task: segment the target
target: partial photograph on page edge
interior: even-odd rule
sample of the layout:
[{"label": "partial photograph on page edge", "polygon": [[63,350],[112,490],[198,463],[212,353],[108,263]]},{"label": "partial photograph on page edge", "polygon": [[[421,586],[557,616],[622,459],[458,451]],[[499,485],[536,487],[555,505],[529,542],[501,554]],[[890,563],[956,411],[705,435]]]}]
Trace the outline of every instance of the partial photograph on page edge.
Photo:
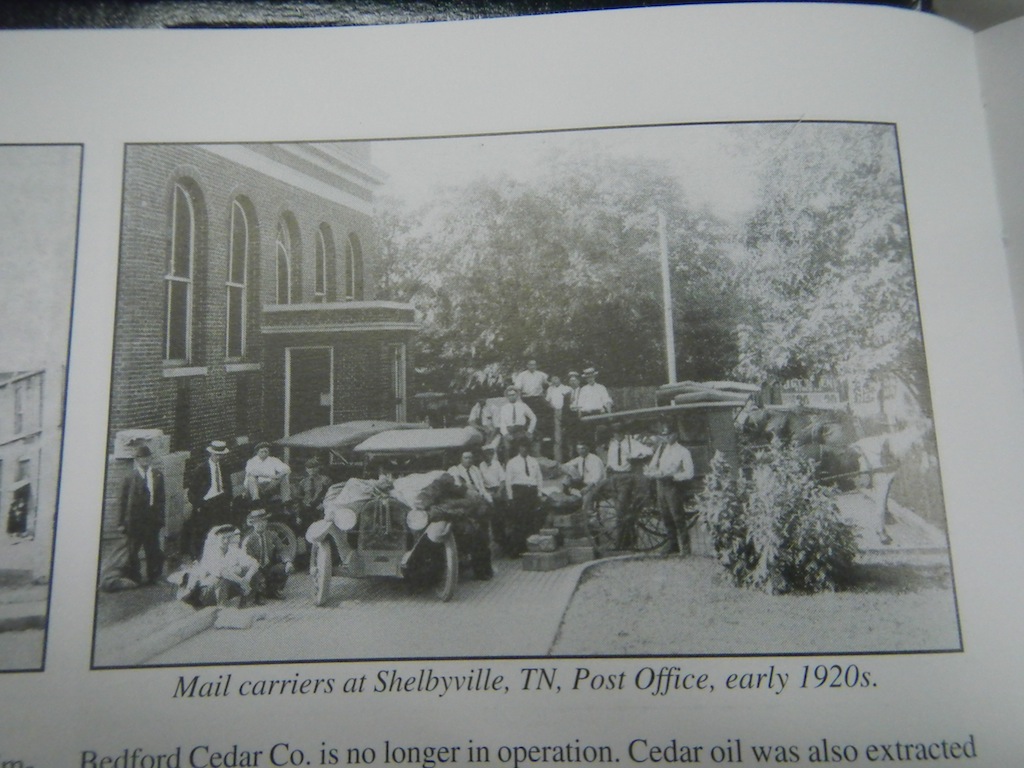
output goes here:
[{"label": "partial photograph on page edge", "polygon": [[642,126],[408,139],[235,144],[138,144],[126,145],[107,463],[92,664],[94,668],[343,660],[772,655],[950,652],[962,649],[896,125],[852,122],[763,122]]},{"label": "partial photograph on page edge", "polygon": [[3,301],[0,310],[4,332],[0,348],[0,506],[5,533],[0,540],[0,672],[41,671],[44,666],[64,418],[66,377],[77,239],[82,149],[80,145],[0,145],[0,200],[0,272],[4,277]]}]

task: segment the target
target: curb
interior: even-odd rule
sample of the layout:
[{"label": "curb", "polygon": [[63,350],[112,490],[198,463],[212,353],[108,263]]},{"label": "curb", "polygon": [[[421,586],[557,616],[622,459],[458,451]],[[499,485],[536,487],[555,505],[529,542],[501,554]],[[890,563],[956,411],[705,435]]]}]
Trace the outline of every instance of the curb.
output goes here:
[{"label": "curb", "polygon": [[[214,626],[217,611],[216,607],[206,607],[190,615],[170,622],[158,630],[137,638],[132,638],[104,648],[103,658],[95,661],[95,667],[126,667],[139,666],[190,638]],[[116,660],[116,663],[104,663],[104,659]]]},{"label": "curb", "polygon": [[33,629],[45,629],[47,621],[47,606],[45,601],[32,601],[21,603],[14,603],[6,605],[0,605],[0,632],[19,631]]}]

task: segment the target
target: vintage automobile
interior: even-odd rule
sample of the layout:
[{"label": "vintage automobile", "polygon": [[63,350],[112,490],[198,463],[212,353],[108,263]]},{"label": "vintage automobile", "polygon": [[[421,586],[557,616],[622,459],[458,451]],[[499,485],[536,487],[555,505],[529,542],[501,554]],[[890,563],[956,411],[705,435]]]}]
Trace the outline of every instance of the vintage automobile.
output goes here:
[{"label": "vintage automobile", "polygon": [[313,523],[305,533],[312,550],[310,569],[316,606],[324,606],[329,598],[331,580],[334,575],[356,578],[374,576],[400,578],[431,586],[436,597],[443,601],[450,600],[458,583],[459,553],[452,519],[431,519],[429,512],[415,508],[414,500],[403,494],[403,477],[433,470],[444,470],[456,462],[464,450],[477,448],[484,442],[480,430],[471,427],[382,431],[354,447],[354,454],[361,457],[368,470],[380,465],[398,474],[392,486],[359,477],[331,487],[324,501],[325,518]]}]

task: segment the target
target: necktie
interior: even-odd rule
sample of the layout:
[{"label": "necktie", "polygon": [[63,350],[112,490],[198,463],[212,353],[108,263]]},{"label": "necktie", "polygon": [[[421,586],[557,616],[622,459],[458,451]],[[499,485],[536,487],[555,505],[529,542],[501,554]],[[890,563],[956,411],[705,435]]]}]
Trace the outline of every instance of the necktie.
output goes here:
[{"label": "necktie", "polygon": [[218,463],[213,463],[214,485],[213,483],[214,491],[214,495],[218,495],[222,493],[222,488],[220,468]]},{"label": "necktie", "polygon": [[145,476],[145,483],[149,499],[149,504],[152,508],[155,504],[155,502],[152,478],[152,469],[147,469]]},{"label": "necktie", "polygon": [[523,460],[525,473],[526,477],[529,477],[530,475],[529,467],[527,458],[524,457]]},{"label": "necktie", "polygon": [[622,441],[620,440],[617,444],[617,449],[616,468],[621,468],[622,464]]}]

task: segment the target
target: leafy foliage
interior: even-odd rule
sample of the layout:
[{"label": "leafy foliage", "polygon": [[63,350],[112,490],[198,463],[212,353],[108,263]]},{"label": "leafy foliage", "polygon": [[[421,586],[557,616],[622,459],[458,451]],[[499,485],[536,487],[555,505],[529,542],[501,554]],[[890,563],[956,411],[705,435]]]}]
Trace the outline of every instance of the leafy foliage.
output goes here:
[{"label": "leafy foliage", "polygon": [[704,523],[711,535],[718,559],[732,576],[737,585],[752,587],[772,593],[832,591],[847,580],[856,552],[856,534],[853,526],[840,518],[838,507],[828,493],[814,481],[814,464],[801,455],[796,448],[775,439],[770,445],[754,453],[739,482],[734,480],[730,469],[721,454],[715,455],[698,504]]},{"label": "leafy foliage", "polygon": [[741,261],[739,279],[745,298],[746,313],[740,324],[740,375],[758,380],[840,376],[860,384],[890,374],[900,379],[915,396],[924,414],[931,412],[895,130],[889,125],[795,124],[780,141],[779,126],[761,126],[764,135],[752,134],[751,149],[768,157],[762,170],[758,205],[745,226],[744,245],[748,256]]},{"label": "leafy foliage", "polygon": [[463,187],[444,190],[423,208],[411,212],[395,201],[384,201],[378,216],[384,260],[380,290],[385,297],[412,302],[420,311],[424,329],[419,337],[421,386],[464,389],[495,383],[535,356],[550,373],[593,364],[602,370],[602,380],[611,385],[650,383],[665,379],[656,216],[660,209],[669,221],[669,248],[677,313],[685,330],[678,338],[681,374],[689,378],[720,378],[736,364],[731,264],[721,253],[724,225],[707,211],[688,209],[676,179],[648,161],[577,155],[553,159],[543,177],[521,182],[506,176],[483,177]]}]

